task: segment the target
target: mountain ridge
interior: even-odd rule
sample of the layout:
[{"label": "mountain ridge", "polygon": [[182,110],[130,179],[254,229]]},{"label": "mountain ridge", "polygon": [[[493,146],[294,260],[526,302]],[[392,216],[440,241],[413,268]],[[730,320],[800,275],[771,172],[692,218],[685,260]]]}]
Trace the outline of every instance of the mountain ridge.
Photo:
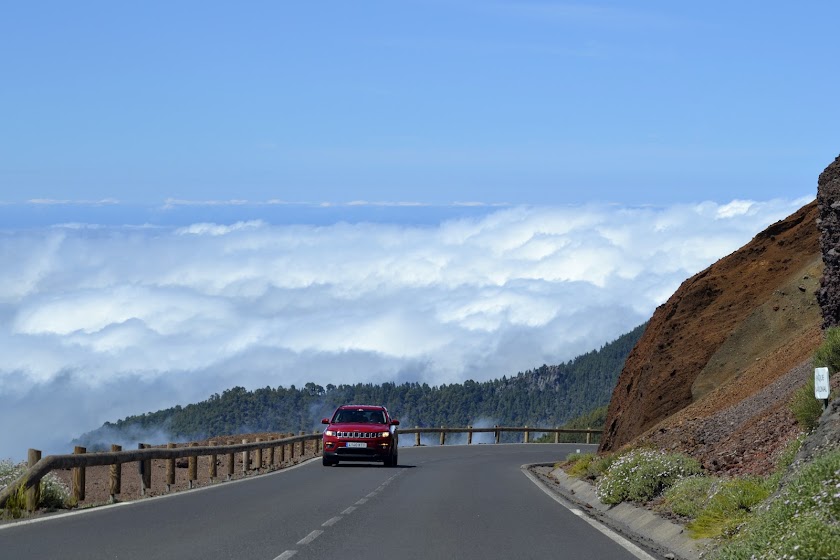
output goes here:
[{"label": "mountain ridge", "polygon": [[685,281],[666,303],[657,308],[644,335],[627,359],[610,402],[601,451],[614,451],[626,445],[646,443],[695,455],[710,471],[767,472],[777,449],[798,430],[786,405],[791,391],[807,380],[810,356],[822,340],[820,309],[815,298],[823,268],[816,225],[817,205],[816,200],[756,235],[749,243]]}]

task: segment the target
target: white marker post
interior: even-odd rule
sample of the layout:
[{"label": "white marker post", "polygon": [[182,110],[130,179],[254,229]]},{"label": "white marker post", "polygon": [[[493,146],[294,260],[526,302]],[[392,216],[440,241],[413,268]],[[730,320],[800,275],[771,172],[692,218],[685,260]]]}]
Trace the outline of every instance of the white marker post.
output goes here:
[{"label": "white marker post", "polygon": [[815,398],[822,400],[825,408],[827,409],[830,392],[829,375],[829,371],[827,367],[815,368],[814,378],[815,392]]}]

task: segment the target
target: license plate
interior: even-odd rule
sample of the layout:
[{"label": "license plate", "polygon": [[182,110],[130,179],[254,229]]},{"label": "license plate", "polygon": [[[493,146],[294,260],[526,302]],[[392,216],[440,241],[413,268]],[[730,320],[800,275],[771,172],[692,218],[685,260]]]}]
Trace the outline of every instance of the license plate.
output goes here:
[{"label": "license plate", "polygon": [[367,447],[367,443],[363,442],[347,442],[345,447],[352,448],[365,448]]}]

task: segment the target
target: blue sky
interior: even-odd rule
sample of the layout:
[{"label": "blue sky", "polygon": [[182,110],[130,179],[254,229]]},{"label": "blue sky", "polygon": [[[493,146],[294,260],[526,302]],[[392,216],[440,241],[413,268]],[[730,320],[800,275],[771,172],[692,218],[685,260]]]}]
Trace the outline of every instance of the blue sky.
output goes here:
[{"label": "blue sky", "polygon": [[28,447],[65,452],[70,439],[107,421],[205,398],[234,386],[420,381],[436,384],[488,379],[570,359],[640,325],[686,279],[815,198],[817,175],[838,155],[834,29],[840,10],[834,3],[450,2],[143,2],[21,2],[3,6],[0,28],[0,425],[20,428],[0,431],[0,457],[22,457]]},{"label": "blue sky", "polygon": [[165,200],[416,201],[440,204],[471,201],[523,204],[560,204],[596,201],[641,204],[797,196],[814,191],[815,174],[837,154],[834,23],[840,12],[835,2],[508,2],[447,0],[420,2],[141,2],[28,2],[6,3],[0,25],[4,85],[0,90],[0,201],[20,202],[32,199],[118,200],[124,203],[160,203]]}]

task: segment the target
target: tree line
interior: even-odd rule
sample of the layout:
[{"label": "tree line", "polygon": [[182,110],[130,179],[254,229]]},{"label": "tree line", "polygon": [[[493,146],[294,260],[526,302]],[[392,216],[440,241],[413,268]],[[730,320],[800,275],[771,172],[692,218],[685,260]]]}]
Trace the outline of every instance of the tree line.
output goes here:
[{"label": "tree line", "polygon": [[[611,342],[561,365],[545,365],[508,377],[480,382],[473,381],[435,386],[417,382],[372,384],[366,383],[321,386],[310,381],[302,387],[266,387],[250,391],[238,386],[212,395],[206,401],[127,417],[84,434],[72,443],[94,450],[114,442],[114,434],[166,432],[173,441],[188,441],[224,435],[260,432],[286,432],[311,431],[320,428],[320,419],[331,415],[334,409],[341,404],[384,404],[404,427],[477,426],[505,425],[510,426],[558,426],[607,405],[626,358],[644,331],[644,324]],[[588,421],[597,420],[597,414]]]}]

